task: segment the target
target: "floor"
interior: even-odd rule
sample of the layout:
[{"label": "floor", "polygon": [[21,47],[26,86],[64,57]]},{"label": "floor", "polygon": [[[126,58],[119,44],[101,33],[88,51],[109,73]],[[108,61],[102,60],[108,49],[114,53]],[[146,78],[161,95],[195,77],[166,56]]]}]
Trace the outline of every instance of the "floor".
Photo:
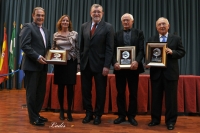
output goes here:
[{"label": "floor", "polygon": [[45,126],[41,127],[34,126],[29,123],[27,109],[24,105],[26,102],[25,97],[25,93],[26,93],[24,89],[18,90],[13,89],[11,90],[4,89],[0,91],[0,133],[40,133],[97,133],[162,133],[200,133],[200,118],[198,115],[190,116],[184,116],[186,115],[179,116],[174,130],[168,131],[164,123],[164,118],[162,115],[162,121],[160,125],[153,127],[149,127],[147,125],[150,121],[150,115],[136,115],[136,119],[139,125],[135,127],[126,122],[117,125],[113,124],[113,120],[118,117],[114,114],[111,113],[102,115],[102,123],[99,125],[92,125],[92,121],[86,125],[81,122],[85,115],[84,113],[73,113],[74,122],[69,122],[66,120],[63,121],[59,120],[59,113],[51,110],[47,111],[43,110],[41,111],[40,115],[45,117],[49,119],[49,122],[45,122]]}]

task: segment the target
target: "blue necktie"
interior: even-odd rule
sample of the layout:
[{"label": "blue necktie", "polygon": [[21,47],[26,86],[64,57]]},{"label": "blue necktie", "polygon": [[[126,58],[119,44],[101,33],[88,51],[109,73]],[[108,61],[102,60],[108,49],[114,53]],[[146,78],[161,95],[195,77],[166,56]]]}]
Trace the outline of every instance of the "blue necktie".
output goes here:
[{"label": "blue necktie", "polygon": [[161,36],[162,40],[162,42],[166,42],[166,36]]}]

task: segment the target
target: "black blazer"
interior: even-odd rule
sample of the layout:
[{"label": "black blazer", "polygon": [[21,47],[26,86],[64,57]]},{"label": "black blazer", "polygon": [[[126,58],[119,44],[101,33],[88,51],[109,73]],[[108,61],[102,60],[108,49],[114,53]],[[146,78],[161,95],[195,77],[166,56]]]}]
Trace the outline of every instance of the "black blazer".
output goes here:
[{"label": "black blazer", "polygon": [[[159,78],[161,74],[162,70],[166,79],[171,80],[178,80],[179,76],[179,70],[178,59],[184,57],[185,53],[185,51],[182,45],[182,42],[180,37],[176,35],[170,34],[168,34],[167,45],[167,47],[171,49],[173,51],[173,55],[167,54],[167,67],[165,68],[155,67],[151,67],[150,70],[150,78],[153,80],[155,80]],[[157,35],[152,37],[147,41],[152,42],[160,42],[159,35]]]},{"label": "black blazer", "polygon": [[[138,63],[138,69],[139,73],[145,72],[144,71],[143,64],[142,65],[142,60],[144,57],[144,37],[143,32],[137,29],[132,28],[131,31],[131,46],[135,46],[136,50],[136,56],[135,61],[139,62]],[[114,43],[114,52],[112,62],[113,66],[117,61],[117,57],[116,59],[117,53],[117,47],[121,47],[125,46],[124,41],[123,30],[121,30],[116,33],[115,32]]]},{"label": "black blazer", "polygon": [[103,21],[104,20],[101,20],[97,27],[93,36],[91,37],[90,38],[90,33],[92,22],[87,22],[83,24],[82,23],[81,30],[80,49],[80,64],[81,70],[84,70],[86,66],[88,61],[89,61],[90,67],[91,68],[93,72],[102,72],[104,66],[105,67],[110,68],[111,63],[112,59],[114,43],[114,32],[113,28],[111,24]]},{"label": "black blazer", "polygon": [[50,39],[50,35],[47,29],[43,27],[42,27],[44,31],[46,40],[46,47],[45,49],[43,38],[37,25],[33,22],[32,23],[28,23],[24,24],[23,28],[21,31],[19,36],[20,38],[21,49],[22,49],[24,53],[21,65],[21,69],[23,70],[34,71],[39,71],[43,70],[47,71],[47,65],[40,64],[37,60],[40,54],[41,55],[42,55],[44,58],[47,51],[47,50],[51,48]]}]

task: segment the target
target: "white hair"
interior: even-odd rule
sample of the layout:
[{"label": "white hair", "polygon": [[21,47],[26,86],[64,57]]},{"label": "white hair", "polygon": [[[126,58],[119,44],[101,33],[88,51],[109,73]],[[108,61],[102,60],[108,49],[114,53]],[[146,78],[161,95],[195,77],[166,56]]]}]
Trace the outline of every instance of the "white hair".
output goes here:
[{"label": "white hair", "polygon": [[168,19],[164,17],[159,17],[161,18],[158,18],[156,22],[156,27],[157,25],[157,21],[160,19],[165,19],[168,25],[169,23]]},{"label": "white hair", "polygon": [[129,15],[130,18],[133,22],[134,19],[132,15],[128,13],[124,13],[126,14],[122,15],[121,20],[122,22],[122,20],[125,15]]}]

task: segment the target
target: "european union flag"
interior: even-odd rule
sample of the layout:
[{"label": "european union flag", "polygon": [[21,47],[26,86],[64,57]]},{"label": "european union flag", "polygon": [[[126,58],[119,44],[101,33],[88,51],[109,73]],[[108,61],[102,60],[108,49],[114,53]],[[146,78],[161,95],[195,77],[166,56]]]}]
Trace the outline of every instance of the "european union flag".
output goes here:
[{"label": "european union flag", "polygon": [[[24,73],[23,70],[19,70],[18,79],[19,79],[18,82],[21,86],[22,82],[22,81],[24,77]],[[18,65],[19,64],[20,67],[22,59],[23,55],[23,51],[21,49],[20,53]],[[20,86],[20,88],[21,88],[21,87]]]}]

